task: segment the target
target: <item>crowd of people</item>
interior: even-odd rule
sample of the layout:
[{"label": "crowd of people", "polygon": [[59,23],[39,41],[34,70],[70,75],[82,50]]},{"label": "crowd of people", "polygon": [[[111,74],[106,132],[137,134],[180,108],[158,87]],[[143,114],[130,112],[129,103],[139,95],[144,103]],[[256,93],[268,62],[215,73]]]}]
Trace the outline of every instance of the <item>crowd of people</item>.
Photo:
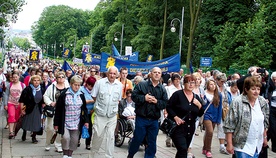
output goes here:
[{"label": "crowd of people", "polygon": [[[5,67],[0,69],[0,96],[2,104],[7,112],[7,123],[6,127],[9,131],[8,139],[12,139],[16,136],[15,129],[19,124],[18,120],[23,119],[20,125],[23,130],[22,141],[26,141],[26,132],[31,132],[32,141],[35,145],[38,141],[36,136],[43,127],[46,132],[45,151],[51,150],[51,140],[54,134],[58,133],[53,145],[55,150],[63,154],[63,158],[71,158],[80,143],[81,134],[83,126],[89,130],[89,136],[85,142],[85,148],[90,151],[89,156],[93,158],[98,153],[103,141],[105,141],[105,157],[113,157],[114,151],[114,141],[116,141],[117,119],[121,118],[127,120],[133,131],[133,135],[128,151],[128,158],[133,158],[142,143],[145,147],[145,158],[154,158],[157,150],[156,142],[159,131],[159,126],[166,117],[174,121],[178,125],[170,136],[168,136],[165,143],[167,147],[173,147],[177,148],[176,158],[194,158],[192,147],[193,141],[196,134],[196,130],[199,125],[205,130],[202,148],[202,153],[208,158],[212,158],[212,143],[215,127],[217,127],[217,136],[220,146],[219,152],[226,155],[233,154],[238,158],[246,157],[258,158],[263,147],[267,146],[268,139],[272,142],[271,150],[276,153],[276,127],[275,123],[276,111],[276,71],[269,75],[267,71],[255,66],[249,67],[247,75],[242,76],[237,73],[232,74],[228,77],[223,73],[217,70],[203,73],[201,69],[191,74],[184,75],[182,68],[179,72],[163,73],[159,67],[154,67],[147,75],[137,72],[135,76],[130,76],[126,67],[118,68],[114,66],[109,67],[107,72],[99,72],[99,66],[79,66],[71,63],[72,70],[63,70],[61,64],[55,61],[44,59],[37,63],[31,63],[23,58],[7,58]],[[55,108],[54,115],[48,115],[43,111],[50,106]],[[226,115],[222,112],[228,108]]]}]

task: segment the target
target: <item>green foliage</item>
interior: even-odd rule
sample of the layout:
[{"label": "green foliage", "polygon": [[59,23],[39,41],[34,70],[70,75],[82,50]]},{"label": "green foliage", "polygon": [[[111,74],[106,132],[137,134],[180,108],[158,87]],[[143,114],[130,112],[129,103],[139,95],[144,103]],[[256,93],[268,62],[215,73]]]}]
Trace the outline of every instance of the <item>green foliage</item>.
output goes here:
[{"label": "green foliage", "polygon": [[[102,52],[111,53],[111,44],[113,43],[120,51],[120,40],[114,41],[114,33],[120,39],[123,24],[124,25],[123,36],[123,56],[125,46],[132,46],[134,51],[140,51],[140,61],[145,61],[148,54],[152,54],[155,61],[161,57],[160,52],[166,58],[179,52],[179,33],[180,23],[175,21],[176,32],[170,32],[171,22],[174,18],[181,19],[181,12],[183,5],[185,7],[183,37],[182,40],[182,64],[186,59],[186,53],[190,52],[193,66],[199,67],[200,57],[213,57],[213,66],[222,71],[241,69],[246,69],[252,65],[256,65],[269,68],[275,68],[276,64],[272,61],[276,61],[276,31],[274,26],[276,25],[276,3],[269,0],[248,0],[244,1],[238,0],[210,0],[202,1],[198,22],[198,26],[196,26],[196,9],[199,5],[198,0],[178,0],[174,1],[162,0],[101,0],[93,11],[85,11],[62,5],[56,6],[52,6],[45,8],[40,18],[32,27],[33,37],[36,43],[40,46],[48,46],[48,54],[53,55],[56,49],[56,55],[61,55],[61,49],[60,44],[75,50],[74,54],[80,58],[81,54],[82,45],[88,42],[90,46],[91,36],[93,41],[91,52],[99,54]],[[193,6],[189,7],[191,3]]]},{"label": "green foliage", "polygon": [[75,42],[75,38],[77,35],[77,39],[82,38],[89,35],[89,31],[91,27],[87,22],[87,19],[89,19],[89,12],[77,9],[72,9],[71,7],[63,5],[58,6],[51,6],[44,9],[38,22],[33,25],[32,29],[33,33],[33,37],[36,43],[41,46],[45,44],[50,45],[55,45],[55,48],[48,53],[54,55],[54,50],[56,51],[57,55],[62,51],[62,47],[59,47],[60,44],[64,44],[64,47],[69,47],[71,44],[76,45],[76,52],[74,53],[79,56],[82,53],[77,50],[81,50],[83,44],[86,43]]},{"label": "green foliage", "polygon": [[27,38],[14,37],[12,40],[15,45],[21,49],[25,51],[26,51],[31,48],[31,44]]},{"label": "green foliage", "polygon": [[[216,38],[221,32],[223,28],[227,22],[233,23],[235,28],[240,25],[240,23],[246,22],[250,18],[254,16],[255,10],[251,7],[256,2],[249,0],[250,1],[230,0],[208,0],[203,2],[199,20],[199,24],[196,31],[197,33],[196,53],[194,57],[197,66],[200,60],[198,59],[201,57],[207,57],[214,56],[213,54],[214,50],[214,46],[220,43]],[[225,68],[230,67],[227,64]],[[232,38],[233,36],[227,37]],[[219,58],[221,57],[216,57]]]},{"label": "green foliage", "polygon": [[237,47],[235,51],[239,54],[241,60],[238,61],[233,64],[234,69],[235,68],[246,68],[255,65],[267,68],[269,67],[272,61],[272,54],[270,53],[272,46],[270,43],[265,41],[267,37],[266,33],[268,28],[266,25],[266,20],[264,16],[264,7],[262,7],[258,13],[256,15],[253,20],[241,25],[241,26],[243,30],[237,35],[241,39],[238,41],[242,44],[241,45]]}]

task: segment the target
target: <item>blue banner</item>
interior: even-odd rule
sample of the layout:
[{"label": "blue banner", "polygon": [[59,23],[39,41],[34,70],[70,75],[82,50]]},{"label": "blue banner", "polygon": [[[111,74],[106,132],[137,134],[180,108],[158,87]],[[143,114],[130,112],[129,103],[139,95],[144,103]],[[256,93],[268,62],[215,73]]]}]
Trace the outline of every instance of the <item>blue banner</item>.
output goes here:
[{"label": "blue banner", "polygon": [[84,66],[85,65],[100,65],[101,55],[97,54],[93,54],[84,52],[82,52],[82,57]]},{"label": "blue banner", "polygon": [[129,60],[134,61],[139,61],[139,52],[133,52],[131,56],[130,54]]},{"label": "blue banner", "polygon": [[111,48],[112,46],[112,55],[115,56],[121,56],[114,44],[112,44]]},{"label": "blue banner", "polygon": [[64,62],[62,66],[62,68],[66,73],[67,70],[71,70],[73,75],[74,75],[74,72],[70,65],[64,60]]},{"label": "blue banner", "polygon": [[34,62],[39,61],[39,52],[41,51],[37,50],[30,50],[29,60],[30,62]]},{"label": "blue banner", "polygon": [[67,48],[64,48],[62,53],[62,57],[65,58],[70,58],[71,50]]},{"label": "blue banner", "polygon": [[110,66],[115,66],[119,69],[124,66],[128,68],[128,73],[130,74],[134,74],[138,71],[142,72],[143,73],[148,73],[152,68],[157,67],[161,68],[162,70],[162,72],[178,72],[180,69],[180,60],[179,53],[170,57],[158,61],[146,62],[138,62],[127,60],[122,60],[111,56],[106,53],[102,52],[101,57],[100,71],[105,73]]}]

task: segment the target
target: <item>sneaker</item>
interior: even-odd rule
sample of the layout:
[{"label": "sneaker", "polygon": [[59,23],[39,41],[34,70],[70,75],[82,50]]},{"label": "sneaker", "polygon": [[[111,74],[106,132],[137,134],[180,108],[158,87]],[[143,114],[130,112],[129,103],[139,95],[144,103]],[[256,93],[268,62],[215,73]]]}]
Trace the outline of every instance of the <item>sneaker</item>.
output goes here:
[{"label": "sneaker", "polygon": [[212,158],[212,153],[209,151],[207,151],[205,155],[206,155],[206,158]]},{"label": "sneaker", "polygon": [[63,158],[70,158],[66,155],[63,155]]},{"label": "sneaker", "polygon": [[202,150],[202,154],[205,155],[206,155],[207,150]]},{"label": "sneaker", "polygon": [[224,154],[229,155],[229,154],[226,149],[225,146],[224,148],[220,148],[220,150],[219,150],[221,154]]},{"label": "sneaker", "polygon": [[46,146],[45,149],[45,151],[49,151],[50,150],[50,146]]},{"label": "sneaker", "polygon": [[59,148],[56,148],[56,152],[60,153],[64,152],[63,151],[61,147],[57,147]]},{"label": "sneaker", "polygon": [[188,153],[187,158],[195,158],[194,154],[190,153]]}]

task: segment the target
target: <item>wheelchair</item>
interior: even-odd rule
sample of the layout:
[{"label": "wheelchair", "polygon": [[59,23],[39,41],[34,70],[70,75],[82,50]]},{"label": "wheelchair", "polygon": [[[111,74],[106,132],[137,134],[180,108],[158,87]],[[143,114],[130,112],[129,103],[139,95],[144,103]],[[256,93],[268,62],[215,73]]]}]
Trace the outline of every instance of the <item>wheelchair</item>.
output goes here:
[{"label": "wheelchair", "polygon": [[117,147],[121,147],[123,145],[125,138],[129,138],[129,140],[128,145],[131,142],[133,130],[131,126],[127,121],[127,120],[122,118],[118,118],[117,120],[117,124],[116,128],[117,132],[115,132],[115,146]]}]

